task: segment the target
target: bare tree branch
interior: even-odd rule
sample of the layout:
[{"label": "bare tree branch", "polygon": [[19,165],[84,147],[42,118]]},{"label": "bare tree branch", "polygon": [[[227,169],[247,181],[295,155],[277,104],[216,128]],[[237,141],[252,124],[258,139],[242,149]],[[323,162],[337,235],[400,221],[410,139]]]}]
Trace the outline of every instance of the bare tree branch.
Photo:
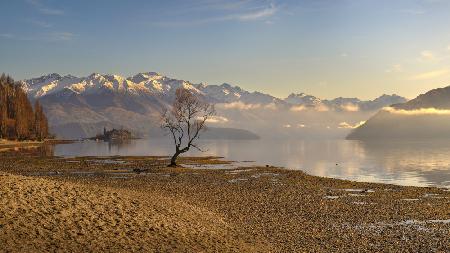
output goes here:
[{"label": "bare tree branch", "polygon": [[164,111],[161,116],[161,127],[171,133],[175,148],[175,152],[171,160],[171,166],[176,166],[176,160],[179,155],[188,151],[192,147],[202,151],[194,141],[200,138],[200,132],[205,130],[207,121],[210,117],[215,115],[215,110],[213,105],[205,101],[195,93],[185,88],[178,88],[176,91],[176,96],[172,106],[169,110]]}]

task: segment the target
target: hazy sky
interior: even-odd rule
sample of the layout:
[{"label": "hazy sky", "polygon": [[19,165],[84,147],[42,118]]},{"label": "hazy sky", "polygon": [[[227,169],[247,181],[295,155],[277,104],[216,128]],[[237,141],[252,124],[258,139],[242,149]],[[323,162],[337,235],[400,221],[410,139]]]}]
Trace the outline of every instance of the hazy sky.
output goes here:
[{"label": "hazy sky", "polygon": [[325,98],[341,96],[367,98],[373,98],[383,93],[396,93],[411,98],[432,88],[450,85],[450,1],[444,0],[279,0],[213,0],[143,1],[95,0],[86,1],[44,0],[0,0],[0,72],[7,72],[17,79],[34,77],[53,72],[62,74],[87,75],[93,72],[117,74],[128,76],[139,72],[154,71],[176,78],[211,84],[231,83],[249,90],[256,90],[283,97],[292,92],[304,92]]}]

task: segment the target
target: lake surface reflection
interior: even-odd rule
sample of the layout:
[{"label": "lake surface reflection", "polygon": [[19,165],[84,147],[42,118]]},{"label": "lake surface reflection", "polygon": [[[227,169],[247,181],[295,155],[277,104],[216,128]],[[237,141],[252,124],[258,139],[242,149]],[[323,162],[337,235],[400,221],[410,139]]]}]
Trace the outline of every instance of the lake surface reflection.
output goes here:
[{"label": "lake surface reflection", "polygon": [[[370,182],[378,182],[417,186],[434,186],[450,188],[450,140],[416,141],[383,141],[369,142],[342,140],[280,140],[262,139],[260,140],[202,140],[202,147],[208,150],[204,154],[195,150],[186,154],[195,156],[204,155],[224,156],[226,160],[239,161],[253,161],[253,164],[280,166],[292,169],[299,169],[313,175]],[[117,144],[89,141],[70,144],[57,145],[54,150],[54,154],[58,156],[99,156],[122,155],[168,155],[174,151],[168,139],[155,139],[153,140],[135,140],[128,143]]]}]

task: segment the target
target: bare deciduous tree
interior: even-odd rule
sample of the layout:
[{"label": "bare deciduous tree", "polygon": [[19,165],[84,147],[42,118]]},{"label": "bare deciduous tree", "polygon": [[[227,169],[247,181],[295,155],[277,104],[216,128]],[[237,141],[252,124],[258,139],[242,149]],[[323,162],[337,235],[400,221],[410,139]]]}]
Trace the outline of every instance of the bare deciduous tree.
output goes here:
[{"label": "bare deciduous tree", "polygon": [[173,138],[173,142],[175,146],[175,152],[173,155],[169,166],[177,166],[176,161],[179,155],[188,151],[192,147],[202,151],[195,141],[199,139],[201,131],[205,130],[207,120],[215,114],[214,105],[208,103],[188,89],[182,88],[178,88],[176,91],[176,97],[171,108],[162,113],[162,120],[161,127],[169,132],[169,135]]}]

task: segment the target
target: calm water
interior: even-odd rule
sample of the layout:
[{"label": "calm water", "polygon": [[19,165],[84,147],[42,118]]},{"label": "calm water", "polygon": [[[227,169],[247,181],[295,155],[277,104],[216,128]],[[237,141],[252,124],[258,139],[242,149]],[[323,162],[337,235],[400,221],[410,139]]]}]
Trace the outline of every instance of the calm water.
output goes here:
[{"label": "calm water", "polygon": [[[450,187],[450,140],[434,141],[405,141],[369,142],[338,140],[309,141],[297,140],[262,140],[247,141],[206,141],[202,141],[202,145],[208,152],[202,153],[195,151],[186,155],[206,155],[223,156],[226,160],[241,161],[254,161],[253,164],[280,166],[292,169],[299,169],[313,175],[371,182],[382,182],[402,185]],[[62,156],[98,156],[121,155],[168,155],[174,150],[168,139],[156,139],[154,140],[138,140],[123,144],[113,144],[90,141],[71,144],[57,145],[54,150],[55,155]]]}]

